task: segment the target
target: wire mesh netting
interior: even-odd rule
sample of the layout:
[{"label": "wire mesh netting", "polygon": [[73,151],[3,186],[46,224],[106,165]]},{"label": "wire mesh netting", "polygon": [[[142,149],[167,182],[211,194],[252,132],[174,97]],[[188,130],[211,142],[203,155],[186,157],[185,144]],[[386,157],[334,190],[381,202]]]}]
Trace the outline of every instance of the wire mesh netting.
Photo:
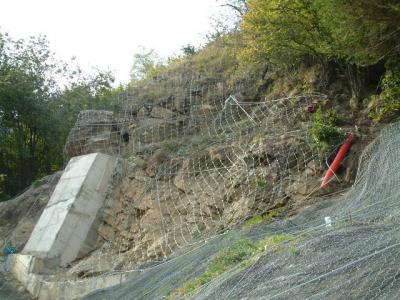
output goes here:
[{"label": "wire mesh netting", "polygon": [[[264,225],[258,225],[251,228],[238,227],[224,234],[209,240],[204,244],[184,254],[174,256],[162,264],[143,270],[133,271],[130,280],[121,286],[96,293],[87,299],[101,299],[109,297],[121,299],[163,299],[186,281],[202,275],[216,253],[233,245],[238,239],[245,238],[257,241],[273,236],[284,234],[289,237],[272,248],[268,248],[247,265],[240,265],[217,277],[195,291],[190,298],[199,299],[398,299],[400,291],[400,275],[399,258],[400,236],[398,232],[400,218],[399,200],[400,194],[399,185],[398,158],[400,154],[400,123],[395,123],[384,130],[376,140],[363,154],[356,181],[350,190],[343,195],[328,199],[321,198],[314,204],[296,216]],[[330,218],[331,222],[326,222],[326,217]]]},{"label": "wire mesh netting", "polygon": [[186,80],[180,77],[172,82],[157,82],[120,96],[119,111],[111,112],[99,112],[89,111],[81,113],[66,145],[66,157],[98,151],[122,157],[119,173],[121,180],[115,187],[104,211],[105,221],[99,232],[106,242],[103,247],[86,260],[80,262],[71,268],[70,273],[75,274],[84,268],[88,273],[135,269],[139,263],[161,261],[173,253],[196,245],[201,241],[224,231],[251,215],[282,207],[298,198],[303,198],[318,187],[316,180],[324,168],[327,154],[314,146],[309,135],[310,117],[305,111],[306,107],[312,105],[316,107],[326,100],[326,96],[316,93],[305,94],[266,102],[248,102],[241,100],[242,94],[226,96],[229,91],[222,83],[196,77]]},{"label": "wire mesh netting", "polygon": [[[51,276],[52,280],[63,280],[115,274],[126,274],[132,278],[126,286],[106,292],[107,297],[133,299],[162,299],[186,281],[204,272],[213,255],[245,237],[255,242],[271,235],[287,234],[297,250],[265,253],[257,259],[250,269],[236,268],[212,281],[194,297],[213,299],[232,297],[257,299],[269,295],[283,299],[301,297],[296,286],[302,284],[309,286],[324,279],[324,270],[335,271],[347,259],[369,255],[367,247],[363,248],[360,256],[354,252],[345,257],[335,255],[329,260],[324,255],[330,256],[327,250],[330,233],[331,244],[337,246],[334,239],[343,241],[334,234],[344,234],[354,226],[362,232],[364,226],[357,211],[365,204],[365,198],[351,198],[365,178],[370,176],[366,166],[369,160],[365,158],[353,189],[345,198],[337,202],[321,201],[321,209],[306,210],[294,218],[264,226],[241,229],[237,226],[251,216],[292,206],[319,190],[320,178],[335,147],[322,152],[310,135],[310,113],[328,99],[324,94],[312,93],[268,101],[250,102],[239,88],[228,88],[221,82],[198,76],[185,77],[179,76],[171,80],[157,79],[129,93],[121,95],[115,111],[85,111],[81,113],[68,138],[65,149],[66,161],[73,156],[95,152],[100,152],[120,157],[113,183],[100,218],[101,222],[98,232],[103,244],[88,256],[74,263],[66,270],[60,269],[58,274]],[[320,222],[324,216],[331,216],[333,222],[329,230]],[[310,260],[319,253],[325,260],[311,265]],[[352,243],[364,245],[372,233]],[[304,254],[304,270],[294,264]],[[263,288],[267,275],[271,284],[267,291]],[[373,146],[366,156],[373,156],[377,146]],[[372,213],[375,201],[370,197]],[[93,297],[104,297],[99,293]]]}]

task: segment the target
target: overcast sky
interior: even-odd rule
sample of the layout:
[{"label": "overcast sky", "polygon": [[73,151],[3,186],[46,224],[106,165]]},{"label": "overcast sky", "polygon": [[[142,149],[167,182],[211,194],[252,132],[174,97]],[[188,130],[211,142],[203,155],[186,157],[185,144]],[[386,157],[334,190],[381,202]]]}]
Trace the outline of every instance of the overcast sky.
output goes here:
[{"label": "overcast sky", "polygon": [[180,48],[187,43],[198,45],[204,42],[204,35],[211,30],[210,19],[217,14],[219,8],[216,0],[70,0],[0,0],[0,30],[7,32],[14,38],[24,38],[32,35],[45,34],[50,42],[51,48],[59,58],[66,60],[75,55],[79,64],[86,70],[94,67],[113,70],[118,82],[127,82],[129,78],[129,73],[133,60],[134,53],[138,51],[139,46],[155,49],[163,58],[179,52]]}]

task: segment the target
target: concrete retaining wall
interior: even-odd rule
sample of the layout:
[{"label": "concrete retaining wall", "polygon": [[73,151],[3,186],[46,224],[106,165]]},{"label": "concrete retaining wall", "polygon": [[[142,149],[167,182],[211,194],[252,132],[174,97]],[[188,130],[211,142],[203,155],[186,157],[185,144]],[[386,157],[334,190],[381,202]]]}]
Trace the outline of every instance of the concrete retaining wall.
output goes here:
[{"label": "concrete retaining wall", "polygon": [[113,274],[78,280],[60,280],[54,276],[44,274],[52,274],[52,267],[64,266],[73,261],[88,247],[87,242],[92,239],[90,233],[95,226],[94,222],[99,210],[103,205],[104,199],[115,167],[116,159],[110,156],[99,153],[95,153],[72,158],[68,164],[39,220],[36,225],[22,253],[8,256],[8,269],[13,275],[27,290],[33,297],[41,300],[60,299],[79,299],[96,290],[120,284],[127,279],[128,273]]},{"label": "concrete retaining wall", "polygon": [[95,153],[72,158],[68,164],[45,209],[35,227],[22,253],[44,259],[58,265],[64,266],[76,259],[86,240],[90,229],[95,219],[99,209],[102,207],[106,191],[115,166],[115,158],[99,153]]}]

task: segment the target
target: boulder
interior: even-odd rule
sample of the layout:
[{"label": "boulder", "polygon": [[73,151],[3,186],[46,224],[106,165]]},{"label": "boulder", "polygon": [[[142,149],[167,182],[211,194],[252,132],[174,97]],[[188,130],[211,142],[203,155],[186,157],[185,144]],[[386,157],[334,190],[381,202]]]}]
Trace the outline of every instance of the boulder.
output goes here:
[{"label": "boulder", "polygon": [[153,108],[150,114],[150,115],[152,118],[161,119],[170,119],[174,117],[175,115],[172,111],[166,108],[156,106],[156,107]]},{"label": "boulder", "polygon": [[65,147],[65,151],[64,153],[66,161],[73,157],[98,152],[111,155],[119,154],[121,138],[121,130],[120,125],[115,118],[114,113],[110,111],[86,110],[88,111],[82,111],[78,116],[77,122],[70,132]]},{"label": "boulder", "polygon": [[149,110],[145,107],[141,107],[143,108],[140,108],[137,114],[137,117],[140,118],[148,117],[150,114]]}]

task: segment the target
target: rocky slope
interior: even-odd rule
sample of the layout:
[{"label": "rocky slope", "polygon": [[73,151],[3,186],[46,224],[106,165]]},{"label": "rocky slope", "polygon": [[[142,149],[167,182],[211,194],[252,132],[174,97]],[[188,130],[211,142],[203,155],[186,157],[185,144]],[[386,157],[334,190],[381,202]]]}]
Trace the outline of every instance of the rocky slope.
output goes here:
[{"label": "rocky slope", "polygon": [[8,245],[14,246],[18,252],[21,251],[28,239],[34,227],[49,199],[62,173],[58,172],[58,173],[46,177],[36,182],[22,194],[12,200],[5,202],[0,202],[0,235],[2,238],[0,246],[2,249]]},{"label": "rocky slope", "polygon": [[[400,123],[396,123],[384,130],[375,142],[365,149],[354,185],[342,193],[325,197],[317,197],[295,216],[275,219],[274,221],[239,225],[223,235],[217,236],[196,247],[187,253],[173,256],[162,264],[133,272],[129,281],[121,286],[95,293],[86,299],[96,299],[114,298],[123,299],[264,299],[397,299],[399,295],[399,252],[400,242],[398,232],[399,224],[399,185],[398,158],[400,147]],[[247,255],[233,256],[237,260],[226,272],[214,274],[211,278],[203,276],[211,273],[213,264],[222,253],[225,257],[231,256],[238,245],[250,247],[251,251]],[[331,224],[324,221],[327,216],[331,219]]]},{"label": "rocky slope", "polygon": [[[340,137],[324,149],[315,144],[310,132],[315,120],[313,113],[307,112],[310,106],[329,111],[339,103],[341,98],[317,93],[298,93],[298,87],[289,86],[285,92],[293,96],[278,98],[276,88],[271,88],[265,93],[263,101],[250,101],[240,89],[230,96],[222,82],[200,78],[190,82],[185,81],[174,84],[156,80],[149,85],[140,87],[132,94],[122,95],[117,109],[113,112],[101,111],[83,111],[70,134],[65,150],[66,157],[99,151],[120,157],[120,163],[114,175],[114,182],[99,217],[98,240],[91,253],[57,273],[58,278],[75,279],[98,276],[112,272],[122,272],[145,269],[149,266],[167,261],[174,257],[179,261],[179,255],[192,250],[211,238],[230,231],[249,219],[268,222],[275,218],[288,218],[287,222],[294,222],[290,217],[299,215],[308,204],[319,201],[319,197],[348,188],[355,178],[358,159],[362,149],[373,139],[378,128],[371,128],[363,115],[349,114],[346,104],[338,110],[341,116]],[[2,217],[1,232],[6,238],[3,245],[14,245],[21,250],[41,213],[59,176],[58,174],[46,178],[19,197],[6,203],[0,203]],[[327,190],[319,190],[320,180],[345,136],[352,131],[357,138],[353,148]],[[222,246],[217,241],[211,249],[216,254]],[[213,255],[209,253],[201,258],[204,265]],[[182,284],[189,274],[183,273],[178,275]],[[282,83],[278,79],[275,85]]]}]

